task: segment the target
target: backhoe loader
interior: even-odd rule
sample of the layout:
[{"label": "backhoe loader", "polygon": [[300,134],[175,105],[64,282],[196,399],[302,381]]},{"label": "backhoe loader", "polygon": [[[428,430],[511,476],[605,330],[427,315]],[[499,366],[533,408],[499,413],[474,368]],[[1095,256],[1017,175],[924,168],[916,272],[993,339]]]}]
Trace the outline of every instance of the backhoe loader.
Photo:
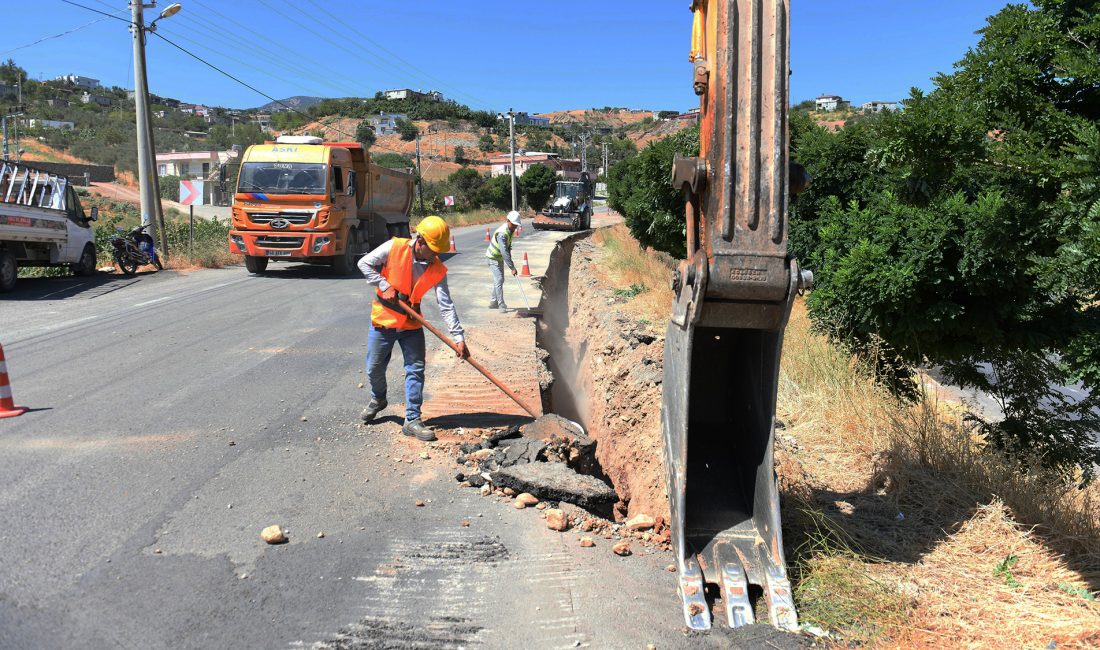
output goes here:
[{"label": "backhoe loader", "polygon": [[685,620],[692,629],[711,627],[711,601],[720,597],[731,628],[755,623],[755,602],[762,596],[772,625],[794,631],[798,626],[782,545],[779,498],[773,456],[774,420],[783,335],[795,296],[812,284],[812,274],[799,268],[787,251],[787,203],[809,180],[802,168],[788,159],[789,0],[694,0],[691,48],[692,85],[700,100],[700,156],[675,158],[671,179],[685,197],[687,256],[673,276],[674,303],[667,331],[663,388],[662,429],[671,517],[670,525]]}]

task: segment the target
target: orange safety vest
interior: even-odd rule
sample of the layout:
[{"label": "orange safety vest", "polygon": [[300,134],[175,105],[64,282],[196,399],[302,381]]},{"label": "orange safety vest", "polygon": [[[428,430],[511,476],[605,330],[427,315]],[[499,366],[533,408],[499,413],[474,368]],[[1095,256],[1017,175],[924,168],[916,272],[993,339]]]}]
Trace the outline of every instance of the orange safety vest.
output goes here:
[{"label": "orange safety vest", "polygon": [[[401,293],[409,296],[409,304],[415,311],[420,312],[420,302],[425,293],[443,279],[447,272],[445,265],[437,258],[430,263],[427,268],[414,285],[412,279],[414,255],[408,238],[394,237],[387,261],[381,270],[381,274],[391,286]],[[414,330],[423,327],[403,312],[395,311],[383,305],[379,300],[375,300],[372,305],[371,318],[374,326],[402,330]],[[381,292],[377,291],[377,297],[381,300]]]}]

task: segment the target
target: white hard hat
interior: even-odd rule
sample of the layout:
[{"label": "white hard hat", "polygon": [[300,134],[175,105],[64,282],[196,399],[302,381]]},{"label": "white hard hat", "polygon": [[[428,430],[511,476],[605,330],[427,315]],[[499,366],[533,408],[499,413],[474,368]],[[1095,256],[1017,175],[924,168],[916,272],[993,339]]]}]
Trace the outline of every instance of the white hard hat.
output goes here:
[{"label": "white hard hat", "polygon": [[516,225],[520,225],[520,212],[512,210],[508,213],[506,218],[510,222]]}]

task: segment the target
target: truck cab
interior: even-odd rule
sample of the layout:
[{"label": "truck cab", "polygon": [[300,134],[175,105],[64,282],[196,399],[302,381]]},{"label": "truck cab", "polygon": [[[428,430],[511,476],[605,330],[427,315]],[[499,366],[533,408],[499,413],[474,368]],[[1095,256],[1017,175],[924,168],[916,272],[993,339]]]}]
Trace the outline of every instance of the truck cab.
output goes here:
[{"label": "truck cab", "polygon": [[251,273],[264,273],[270,261],[303,262],[331,266],[338,275],[348,275],[354,270],[357,258],[392,234],[391,224],[404,224],[404,232],[408,233],[408,217],[412,196],[412,176],[371,165],[366,153],[358,143],[325,143],[319,137],[281,136],[276,141],[250,147],[243,156],[232,210],[232,229],[229,235],[230,251],[244,256],[246,266]]}]

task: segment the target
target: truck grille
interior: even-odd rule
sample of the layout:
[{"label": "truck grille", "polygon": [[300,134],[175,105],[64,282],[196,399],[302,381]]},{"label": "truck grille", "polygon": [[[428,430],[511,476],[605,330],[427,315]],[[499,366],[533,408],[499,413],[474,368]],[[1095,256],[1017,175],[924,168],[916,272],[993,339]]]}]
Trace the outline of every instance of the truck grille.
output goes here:
[{"label": "truck grille", "polygon": [[257,245],[264,248],[275,249],[295,249],[301,247],[305,239],[304,237],[288,237],[260,236],[255,239]]},{"label": "truck grille", "polygon": [[266,225],[277,219],[283,219],[293,225],[304,225],[309,223],[313,217],[313,213],[309,212],[253,212],[247,214],[248,219],[253,223],[259,225]]}]

